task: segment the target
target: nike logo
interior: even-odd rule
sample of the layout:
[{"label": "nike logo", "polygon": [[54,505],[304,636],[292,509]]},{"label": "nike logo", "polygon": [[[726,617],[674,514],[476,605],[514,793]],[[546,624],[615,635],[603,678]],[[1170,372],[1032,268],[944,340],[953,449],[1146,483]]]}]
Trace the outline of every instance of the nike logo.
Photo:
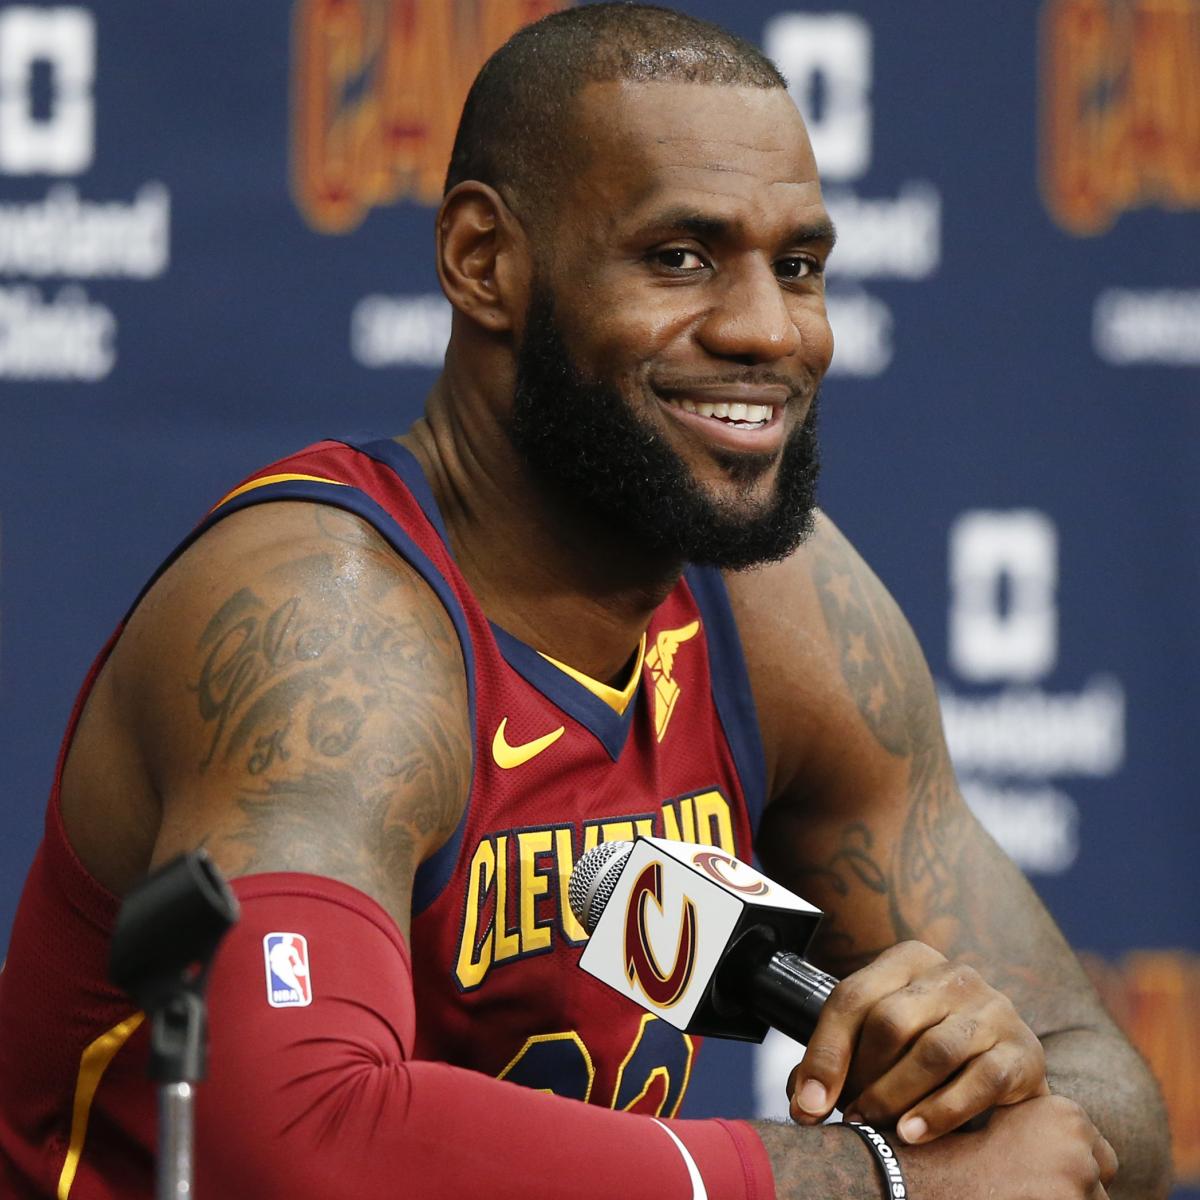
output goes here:
[{"label": "nike logo", "polygon": [[507,721],[506,717],[501,720],[493,739],[492,752],[496,764],[503,769],[511,769],[525,764],[552,745],[564,734],[565,727],[561,726],[548,734],[521,745],[510,745],[505,738],[505,732]]}]

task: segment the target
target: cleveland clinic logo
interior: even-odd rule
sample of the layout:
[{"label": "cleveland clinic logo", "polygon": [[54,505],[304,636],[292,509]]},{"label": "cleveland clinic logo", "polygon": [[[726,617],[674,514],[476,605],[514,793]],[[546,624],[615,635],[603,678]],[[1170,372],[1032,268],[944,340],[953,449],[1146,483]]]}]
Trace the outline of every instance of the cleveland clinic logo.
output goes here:
[{"label": "cleveland clinic logo", "polygon": [[634,883],[626,906],[623,954],[626,974],[631,985],[637,986],[657,1008],[670,1008],[680,1001],[691,981],[696,961],[697,935],[697,920],[695,904],[685,894],[674,960],[670,967],[663,970],[651,945],[647,927],[648,905],[653,902],[660,914],[664,912],[662,894],[662,864],[654,860],[644,867]]}]

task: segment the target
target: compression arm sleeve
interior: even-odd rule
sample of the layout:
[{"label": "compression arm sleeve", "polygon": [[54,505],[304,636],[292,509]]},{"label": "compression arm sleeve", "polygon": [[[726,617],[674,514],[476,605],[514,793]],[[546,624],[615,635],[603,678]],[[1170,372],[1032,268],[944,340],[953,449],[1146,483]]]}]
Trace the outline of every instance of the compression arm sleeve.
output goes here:
[{"label": "compression arm sleeve", "polygon": [[[297,874],[247,876],[234,882],[243,913],[218,954],[209,985],[210,1037],[209,1075],[197,1091],[196,1190],[202,1196],[347,1200],[456,1200],[477,1195],[496,1200],[612,1200],[768,1200],[775,1195],[769,1162],[758,1135],[741,1122],[665,1120],[616,1112],[550,1095],[441,1063],[415,1060],[413,991],[409,951],[395,923],[363,893],[327,878]],[[276,951],[276,963],[296,992],[281,987],[275,1000],[310,999],[303,1007],[272,1007],[265,936],[283,931],[306,937],[308,975],[289,944]]]}]

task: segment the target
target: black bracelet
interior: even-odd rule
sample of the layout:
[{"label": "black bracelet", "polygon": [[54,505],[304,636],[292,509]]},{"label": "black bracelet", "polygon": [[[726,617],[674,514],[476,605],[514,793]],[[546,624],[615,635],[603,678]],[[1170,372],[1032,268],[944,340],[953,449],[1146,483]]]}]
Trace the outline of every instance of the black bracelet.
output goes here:
[{"label": "black bracelet", "polygon": [[862,1137],[874,1156],[882,1172],[885,1186],[884,1194],[885,1200],[907,1200],[909,1194],[900,1165],[898,1157],[886,1139],[873,1127],[863,1123],[843,1121],[842,1124],[854,1130]]}]

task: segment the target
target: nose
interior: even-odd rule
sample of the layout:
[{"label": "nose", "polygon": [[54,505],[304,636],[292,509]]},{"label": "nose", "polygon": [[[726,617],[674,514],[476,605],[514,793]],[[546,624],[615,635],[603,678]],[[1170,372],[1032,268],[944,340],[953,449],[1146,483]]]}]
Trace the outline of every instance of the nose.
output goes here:
[{"label": "nose", "polygon": [[699,328],[699,338],[704,347],[715,356],[747,363],[760,363],[780,360],[797,352],[801,345],[801,335],[788,305],[785,293],[769,264],[759,261],[741,263],[727,270],[722,286],[717,289],[715,301]]}]

